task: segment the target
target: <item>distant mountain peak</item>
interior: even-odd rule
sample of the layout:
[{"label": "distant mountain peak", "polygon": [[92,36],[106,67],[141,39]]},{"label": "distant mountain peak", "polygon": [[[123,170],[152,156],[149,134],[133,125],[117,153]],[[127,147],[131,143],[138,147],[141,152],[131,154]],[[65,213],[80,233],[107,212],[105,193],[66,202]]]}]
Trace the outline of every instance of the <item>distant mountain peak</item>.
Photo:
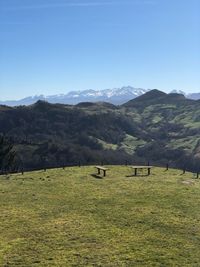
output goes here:
[{"label": "distant mountain peak", "polygon": [[169,93],[172,94],[177,94],[186,95],[184,91],[180,90],[173,90]]},{"label": "distant mountain peak", "polygon": [[163,97],[167,95],[167,94],[157,89],[153,89],[148,92],[140,96],[139,99],[143,99],[154,98]]},{"label": "distant mountain peak", "polygon": [[98,90],[89,89],[81,91],[70,91],[70,92],[66,94],[53,95],[49,96],[39,95],[28,97],[27,97],[18,101],[4,101],[0,102],[0,104],[3,104],[11,106],[27,105],[31,105],[39,100],[43,100],[52,103],[70,104],[74,105],[83,102],[108,102],[115,105],[120,105],[127,102],[129,100],[137,97],[149,91],[149,89],[136,88],[129,86],[123,86],[125,87],[118,88]]},{"label": "distant mountain peak", "polygon": [[48,102],[44,100],[39,100],[31,106],[33,106],[33,107],[39,110],[43,111],[49,108],[52,104],[51,104]]},{"label": "distant mountain peak", "polygon": [[151,105],[164,104],[176,104],[183,103],[184,100],[184,103],[194,101],[192,100],[186,99],[186,97],[182,94],[174,93],[170,93],[168,94],[156,89],[154,89],[150,91],[139,97],[129,101],[122,106],[129,107],[137,107],[144,108]]},{"label": "distant mountain peak", "polygon": [[[154,90],[149,89],[137,88],[130,86],[122,86],[124,87],[109,89],[97,90],[89,89],[81,91],[71,91],[67,94],[49,95],[51,96],[38,95],[27,97],[20,100],[14,101],[0,101],[0,105],[14,106],[25,105],[30,105],[35,103],[39,100],[46,101],[53,104],[57,103],[62,104],[75,105],[82,102],[107,102],[116,105],[121,105],[138,97],[140,99],[136,101],[142,101],[146,99],[152,98],[159,98],[166,95],[165,93],[157,89],[152,89]],[[188,98],[197,100],[200,99],[200,93],[186,95],[183,91],[179,90],[172,90],[170,94],[178,94],[184,95]]]},{"label": "distant mountain peak", "polygon": [[144,102],[148,102],[156,100],[159,98],[161,98],[167,95],[167,94],[157,89],[154,89],[136,98],[131,100],[124,104],[124,106],[131,106],[137,104],[135,103]]},{"label": "distant mountain peak", "polygon": [[186,99],[185,95],[184,94],[176,93],[170,93],[169,92],[168,97],[172,98],[176,98],[179,99],[177,98],[182,99]]}]

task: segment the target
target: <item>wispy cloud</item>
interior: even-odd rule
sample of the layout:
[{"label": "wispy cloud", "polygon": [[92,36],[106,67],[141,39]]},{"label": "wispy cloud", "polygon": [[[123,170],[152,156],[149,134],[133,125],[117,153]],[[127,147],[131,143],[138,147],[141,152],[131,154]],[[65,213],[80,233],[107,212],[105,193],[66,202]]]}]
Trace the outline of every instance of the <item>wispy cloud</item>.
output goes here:
[{"label": "wispy cloud", "polygon": [[151,0],[135,0],[137,1],[131,0],[133,1],[113,1],[93,2],[68,2],[64,3],[46,4],[31,5],[15,6],[3,7],[3,10],[11,11],[14,10],[26,10],[43,9],[62,8],[84,7],[95,7],[108,6],[127,5],[150,5],[155,4],[155,1]]}]

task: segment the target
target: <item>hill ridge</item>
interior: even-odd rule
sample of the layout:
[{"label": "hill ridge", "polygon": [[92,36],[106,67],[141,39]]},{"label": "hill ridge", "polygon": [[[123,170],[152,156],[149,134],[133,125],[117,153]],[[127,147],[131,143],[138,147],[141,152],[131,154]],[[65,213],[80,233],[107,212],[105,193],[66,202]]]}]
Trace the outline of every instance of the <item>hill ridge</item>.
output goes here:
[{"label": "hill ridge", "polygon": [[[77,104],[81,102],[95,102],[102,101],[111,103],[117,105],[121,105],[127,102],[132,99],[137,97],[151,90],[151,89],[136,88],[129,86],[123,86],[125,87],[111,89],[95,90],[92,89],[79,91],[71,91],[67,94],[49,95],[51,96],[38,95],[24,98],[20,100],[8,101],[0,101],[0,104],[12,106],[27,105],[33,104],[39,100],[43,100],[52,103],[59,103],[64,104],[73,105]],[[171,90],[171,92],[176,93],[181,93],[185,95],[189,99],[193,99],[195,100],[200,99],[200,93],[193,93],[187,94],[180,90]]]},{"label": "hill ridge", "polygon": [[0,134],[5,136],[12,141],[18,155],[17,164],[29,168],[48,166],[60,166],[64,164],[76,164],[80,161],[84,164],[105,162],[116,164],[128,161],[143,162],[151,161],[157,164],[165,164],[169,162],[175,166],[181,167],[185,166],[190,169],[198,169],[200,156],[200,101],[191,100],[185,99],[183,95],[177,94],[167,94],[154,90],[123,105],[119,106],[115,106],[109,103],[83,103],[78,105],[50,104],[42,101],[30,106],[24,106],[11,108],[5,107],[0,107]]}]

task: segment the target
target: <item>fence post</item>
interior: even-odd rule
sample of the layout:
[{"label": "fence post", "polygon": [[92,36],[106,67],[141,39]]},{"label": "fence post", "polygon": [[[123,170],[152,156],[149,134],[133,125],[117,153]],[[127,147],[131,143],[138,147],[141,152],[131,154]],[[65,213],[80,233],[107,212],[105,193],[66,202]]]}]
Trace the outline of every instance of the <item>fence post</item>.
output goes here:
[{"label": "fence post", "polygon": [[169,164],[167,162],[166,167],[167,172],[169,169]]}]

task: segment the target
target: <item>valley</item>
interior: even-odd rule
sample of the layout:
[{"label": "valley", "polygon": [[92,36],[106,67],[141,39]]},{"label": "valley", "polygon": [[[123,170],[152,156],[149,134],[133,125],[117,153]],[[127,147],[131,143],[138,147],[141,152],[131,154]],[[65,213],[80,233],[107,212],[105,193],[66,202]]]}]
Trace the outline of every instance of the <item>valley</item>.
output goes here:
[{"label": "valley", "polygon": [[167,162],[178,168],[185,168],[192,171],[199,171],[200,147],[200,101],[186,99],[183,95],[175,94],[166,94],[157,90],[153,90],[120,106],[116,106],[106,102],[91,103],[87,102],[74,105],[50,104],[46,102],[40,101],[33,105],[16,107],[1,106],[0,111],[0,123],[1,135],[9,139],[14,146],[16,153],[16,165],[27,170],[50,167],[57,167],[65,165],[77,165],[79,161],[83,165],[99,163],[103,161],[106,164],[124,164],[125,161],[140,163],[149,161],[153,164],[164,166]]}]

